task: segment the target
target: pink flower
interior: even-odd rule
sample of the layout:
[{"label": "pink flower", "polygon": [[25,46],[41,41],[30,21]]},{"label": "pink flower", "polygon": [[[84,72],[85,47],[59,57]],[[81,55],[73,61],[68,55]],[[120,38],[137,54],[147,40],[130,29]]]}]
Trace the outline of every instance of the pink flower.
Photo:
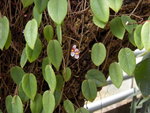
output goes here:
[{"label": "pink flower", "polygon": [[76,44],[75,46],[74,44],[71,50],[71,56],[75,58],[76,59],[80,58],[79,57],[79,53],[80,53],[79,49],[76,48]]}]

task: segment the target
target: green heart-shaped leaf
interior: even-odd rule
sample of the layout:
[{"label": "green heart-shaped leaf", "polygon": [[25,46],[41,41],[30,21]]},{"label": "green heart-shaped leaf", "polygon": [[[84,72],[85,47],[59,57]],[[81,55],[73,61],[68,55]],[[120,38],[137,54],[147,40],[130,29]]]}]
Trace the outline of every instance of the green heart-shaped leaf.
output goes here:
[{"label": "green heart-shaped leaf", "polygon": [[42,43],[40,39],[38,38],[37,38],[34,49],[32,49],[27,45],[29,44],[26,44],[26,48],[25,51],[26,49],[26,54],[28,59],[30,63],[36,60],[39,56],[42,50]]},{"label": "green heart-shaped leaf", "polygon": [[134,38],[134,32],[130,33],[128,33],[128,37],[129,41],[132,45],[136,47],[135,41]]},{"label": "green heart-shaped leaf", "polygon": [[13,80],[17,85],[19,85],[21,81],[23,76],[25,73],[23,69],[17,66],[15,66],[11,68],[10,73]]},{"label": "green heart-shaped leaf", "polygon": [[50,61],[49,61],[48,57],[45,57],[42,62],[42,73],[45,80],[46,78],[45,71],[45,67],[48,65],[50,65]]},{"label": "green heart-shaped leaf", "polygon": [[48,6],[48,13],[49,15],[55,23],[60,24],[62,23],[67,13],[67,0],[49,0],[48,4],[47,8]]},{"label": "green heart-shaped leaf", "polygon": [[42,106],[43,108],[42,103],[42,98],[41,94],[37,94],[34,99],[35,100],[31,100],[30,103],[30,108],[32,113],[41,113],[42,111]]},{"label": "green heart-shaped leaf", "polygon": [[49,65],[48,64],[45,68],[45,80],[48,84],[52,92],[54,92],[56,87],[57,82],[56,81],[56,76],[51,66]]},{"label": "green heart-shaped leaf", "polygon": [[124,36],[125,32],[125,29],[122,23],[121,18],[122,17],[115,17],[115,18],[111,20],[110,25],[110,29],[113,35],[122,40]]},{"label": "green heart-shaped leaf", "polygon": [[8,113],[12,113],[12,98],[14,98],[10,95],[8,96],[7,96],[5,100],[5,104],[7,112]]},{"label": "green heart-shaped leaf", "polygon": [[122,48],[119,52],[118,56],[119,62],[120,65],[124,72],[125,71],[128,75],[132,75],[134,71],[136,64],[136,59],[134,54],[133,51],[128,48]]},{"label": "green heart-shaped leaf", "polygon": [[18,94],[21,99],[23,103],[27,102],[29,99],[24,92],[22,87],[22,83],[19,84]]},{"label": "green heart-shaped leaf", "polygon": [[139,49],[143,49],[143,45],[142,41],[141,34],[142,25],[138,25],[135,30],[134,33],[134,39],[135,43],[138,48]]},{"label": "green heart-shaped leaf", "polygon": [[150,79],[150,75],[149,77],[150,71],[150,58],[148,58],[142,61],[138,64],[137,65],[135,69],[134,75],[135,77],[136,82],[143,95],[143,96],[147,96],[150,95],[150,89],[149,91],[150,85],[149,83]]},{"label": "green heart-shaped leaf", "polygon": [[57,108],[58,107],[60,103],[62,98],[62,94],[63,94],[61,90],[55,90],[54,94],[55,100],[55,108]]},{"label": "green heart-shaped leaf", "polygon": [[20,66],[23,68],[25,65],[27,61],[26,48],[24,48],[22,52],[20,62]]},{"label": "green heart-shaped leaf", "polygon": [[0,18],[0,48],[2,51],[7,41],[9,34],[9,21],[5,15],[4,17]]},{"label": "green heart-shaped leaf", "polygon": [[94,80],[90,79],[89,80],[85,80],[82,82],[82,86],[81,87],[83,96],[88,100],[92,102],[92,101],[96,98],[97,94],[96,84],[95,84]]},{"label": "green heart-shaped leaf", "polygon": [[33,19],[29,21],[28,22],[25,27],[24,33],[25,39],[28,45],[31,49],[34,49],[35,44],[37,39],[38,33],[38,25],[36,20],[34,19]]},{"label": "green heart-shaped leaf", "polygon": [[113,63],[111,63],[109,67],[109,74],[112,81],[114,85],[118,88],[121,86],[123,79],[123,72],[119,64],[115,62]]},{"label": "green heart-shaped leaf", "polygon": [[67,113],[75,113],[75,111],[73,103],[69,100],[65,100],[63,104],[64,108]]},{"label": "green heart-shaped leaf", "polygon": [[129,17],[130,16],[123,16],[125,15],[121,16],[122,23],[125,29],[130,33],[132,33],[135,28],[136,28],[137,24],[137,22]]},{"label": "green heart-shaped leaf", "polygon": [[70,80],[71,76],[71,69],[68,67],[64,69],[63,74],[64,79],[66,82]]},{"label": "green heart-shaped leaf", "polygon": [[101,21],[105,23],[108,21],[109,17],[109,8],[108,4],[106,0],[90,0],[90,5],[93,13],[96,18]]},{"label": "green heart-shaped leaf", "polygon": [[61,64],[63,56],[62,47],[61,49],[60,43],[56,40],[51,40],[48,45],[47,50],[48,57],[50,61],[54,66],[58,71]]},{"label": "green heart-shaped leaf", "polygon": [[28,97],[33,100],[34,100],[35,94],[36,96],[37,88],[37,84],[36,77],[31,73],[29,74],[25,74],[23,77],[22,82],[22,86],[23,90]]},{"label": "green heart-shaped leaf", "polygon": [[97,66],[101,65],[105,59],[106,55],[106,49],[103,43],[95,43],[92,48],[91,54],[91,58],[94,64]]},{"label": "green heart-shaped leaf", "polygon": [[64,80],[62,76],[61,75],[57,75],[56,78],[57,83],[56,87],[56,91],[57,90],[61,91],[63,89],[64,85]]},{"label": "green heart-shaped leaf", "polygon": [[42,18],[42,13],[39,13],[36,8],[35,6],[33,9],[33,16],[34,18],[37,22],[38,26],[40,26]]},{"label": "green heart-shaped leaf", "polygon": [[49,91],[45,91],[43,95],[42,101],[43,103],[43,107],[44,113],[53,113],[55,106],[55,99],[53,94]]},{"label": "green heart-shaped leaf", "polygon": [[15,95],[12,99],[12,104],[11,102],[12,106],[12,113],[23,113],[23,105],[21,100],[19,96]]},{"label": "green heart-shaped leaf", "polygon": [[92,69],[88,71],[86,75],[87,80],[88,79],[90,79],[94,80],[95,83],[97,87],[102,87],[100,86],[106,85],[107,81],[106,83],[106,79],[103,73],[96,69]]},{"label": "green heart-shaped leaf", "polygon": [[150,22],[148,21],[146,22],[145,22],[142,28],[141,32],[142,42],[144,46],[145,49],[149,51],[150,51]]},{"label": "green heart-shaped leaf", "polygon": [[44,31],[42,32],[44,32],[44,36],[45,38],[48,42],[53,39],[54,33],[53,27],[51,25],[47,25],[44,27]]}]

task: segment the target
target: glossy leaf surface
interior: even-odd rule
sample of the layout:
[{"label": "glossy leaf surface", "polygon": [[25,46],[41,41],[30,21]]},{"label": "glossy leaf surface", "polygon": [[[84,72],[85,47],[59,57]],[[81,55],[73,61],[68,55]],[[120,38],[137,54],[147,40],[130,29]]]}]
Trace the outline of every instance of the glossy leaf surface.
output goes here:
[{"label": "glossy leaf surface", "polygon": [[130,33],[132,33],[135,28],[136,28],[137,24],[137,22],[129,17],[130,16],[123,16],[125,15],[121,16],[122,23],[125,29]]},{"label": "glossy leaf surface", "polygon": [[22,52],[20,62],[20,66],[23,68],[25,65],[27,61],[26,48],[24,48]]},{"label": "glossy leaf surface", "polygon": [[143,44],[145,49],[149,51],[150,51],[150,21],[147,22],[143,24],[145,25],[143,25],[141,33],[142,41]]},{"label": "glossy leaf surface", "polygon": [[150,87],[150,83],[149,85],[150,78],[149,73],[150,75],[150,58],[144,60],[143,61],[138,64],[137,64],[134,74],[136,82],[139,88],[143,95],[143,96],[147,96],[150,95],[150,89],[149,91]]},{"label": "glossy leaf surface", "polygon": [[45,39],[49,42],[49,41],[53,39],[54,33],[53,27],[51,25],[47,25],[44,27],[44,31],[43,31]]},{"label": "glossy leaf surface", "polygon": [[10,95],[8,95],[5,100],[5,104],[7,112],[8,113],[12,113],[12,98],[14,98]]},{"label": "glossy leaf surface", "polygon": [[119,64],[115,62],[111,64],[110,63],[109,70],[109,74],[112,81],[114,85],[118,88],[121,86],[123,79],[123,72]]},{"label": "glossy leaf surface", "polygon": [[25,74],[23,77],[22,82],[22,86],[23,90],[28,97],[33,100],[34,100],[35,95],[36,97],[37,88],[37,84],[36,77],[31,73],[29,74]]},{"label": "glossy leaf surface", "polygon": [[51,40],[48,45],[47,50],[48,57],[50,61],[54,66],[58,71],[61,64],[63,55],[62,49],[59,42],[56,40]]},{"label": "glossy leaf surface", "polygon": [[54,92],[56,87],[57,82],[56,81],[56,76],[54,72],[54,71],[50,65],[47,65],[45,68],[45,79],[49,86],[52,92]]},{"label": "glossy leaf surface", "polygon": [[42,13],[40,13],[38,12],[36,7],[34,7],[33,10],[33,16],[34,18],[37,22],[38,26],[40,26],[42,18]]},{"label": "glossy leaf surface", "polygon": [[22,83],[21,84],[20,82],[18,91],[18,95],[24,104],[26,102],[30,99],[26,96],[25,92],[24,92],[22,87]]},{"label": "glossy leaf surface", "polygon": [[88,79],[90,80],[85,80],[82,82],[82,86],[81,87],[83,96],[88,100],[92,102],[96,97],[97,96],[97,92],[96,85],[94,81],[95,80]]},{"label": "glossy leaf surface", "polygon": [[28,45],[31,49],[34,49],[35,44],[37,39],[38,33],[38,25],[36,20],[34,19],[33,19],[29,21],[28,22],[25,27],[24,33],[25,39]]},{"label": "glossy leaf surface", "polygon": [[50,65],[50,61],[49,61],[48,57],[45,57],[42,62],[42,73],[45,80],[46,78],[45,71],[45,67],[48,65]]},{"label": "glossy leaf surface", "polygon": [[2,51],[7,41],[9,34],[9,21],[5,15],[4,17],[0,18],[0,48]]},{"label": "glossy leaf surface", "polygon": [[120,10],[123,3],[123,0],[108,0],[110,8],[114,10],[116,13]]},{"label": "glossy leaf surface", "polygon": [[142,25],[138,25],[135,30],[134,33],[134,39],[135,43],[138,48],[139,49],[143,49],[144,46],[143,46],[141,34]]},{"label": "glossy leaf surface", "polygon": [[110,29],[113,35],[122,40],[124,36],[125,32],[125,29],[122,23],[121,18],[122,17],[118,17],[114,18],[112,21],[111,19],[110,25]]},{"label": "glossy leaf surface", "polygon": [[103,22],[107,22],[109,18],[109,9],[108,2],[105,0],[90,0],[90,4],[92,11],[94,15],[97,19],[102,21]]},{"label": "glossy leaf surface", "polygon": [[68,67],[64,69],[63,74],[64,79],[66,82],[70,80],[71,76],[71,69]]},{"label": "glossy leaf surface", "polygon": [[41,113],[42,111],[42,95],[41,94],[37,94],[34,99],[35,100],[31,100],[30,103],[30,108],[32,113]]},{"label": "glossy leaf surface", "polygon": [[43,96],[42,100],[44,113],[53,113],[55,106],[55,99],[53,94],[49,91],[45,91],[43,95]]},{"label": "glossy leaf surface", "polygon": [[75,111],[73,103],[69,100],[65,100],[63,104],[64,108],[67,113],[74,113]]},{"label": "glossy leaf surface", "polygon": [[13,80],[17,85],[19,85],[21,81],[24,74],[26,73],[24,71],[21,67],[15,66],[11,68],[10,73]]},{"label": "glossy leaf surface", "polygon": [[19,96],[15,95],[12,99],[12,113],[23,113],[23,105],[21,100]]},{"label": "glossy leaf surface", "polygon": [[86,77],[87,79],[91,79],[94,80],[95,83],[97,87],[102,87],[100,86],[106,85],[107,81],[106,83],[106,79],[103,73],[100,71],[96,69],[91,69],[87,72]]},{"label": "glossy leaf surface", "polygon": [[60,24],[62,23],[67,13],[67,0],[49,0],[48,4],[47,8],[48,6],[48,13],[49,15],[55,23]]},{"label": "glossy leaf surface", "polygon": [[25,51],[26,49],[26,54],[29,61],[31,63],[36,60],[39,56],[42,50],[42,43],[40,39],[38,38],[37,38],[34,49],[32,49],[27,45],[29,44],[26,44],[26,48]]},{"label": "glossy leaf surface", "polygon": [[119,62],[120,65],[124,72],[125,72],[129,75],[132,75],[134,71],[136,64],[136,59],[134,54],[133,51],[128,48],[122,48],[119,52],[118,56]]},{"label": "glossy leaf surface", "polygon": [[48,0],[34,0],[34,3],[36,8],[39,13],[41,13],[45,10],[47,6]]},{"label": "glossy leaf surface", "polygon": [[101,65],[105,59],[106,55],[106,49],[103,43],[95,43],[92,48],[91,54],[91,58],[94,64],[97,66]]}]

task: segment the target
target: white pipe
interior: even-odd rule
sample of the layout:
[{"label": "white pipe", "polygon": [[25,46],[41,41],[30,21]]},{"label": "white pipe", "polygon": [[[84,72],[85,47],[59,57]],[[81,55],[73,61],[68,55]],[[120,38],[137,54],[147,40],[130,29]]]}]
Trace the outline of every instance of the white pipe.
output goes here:
[{"label": "white pipe", "polygon": [[95,111],[103,108],[116,103],[121,101],[131,96],[137,92],[140,90],[137,90],[136,92],[135,88],[130,89],[128,90],[114,95],[103,99],[89,104],[83,106],[86,108],[91,112],[94,112]]},{"label": "white pipe", "polygon": [[145,52],[147,51],[144,49],[141,50],[137,49],[134,51],[135,56],[137,56]]}]

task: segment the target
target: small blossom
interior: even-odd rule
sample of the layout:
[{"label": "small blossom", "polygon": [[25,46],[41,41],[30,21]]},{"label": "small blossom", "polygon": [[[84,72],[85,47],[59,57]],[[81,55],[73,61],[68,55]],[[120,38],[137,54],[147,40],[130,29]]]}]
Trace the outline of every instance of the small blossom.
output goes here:
[{"label": "small blossom", "polygon": [[71,50],[71,56],[73,57],[75,54],[76,45],[73,45],[72,49]]},{"label": "small blossom", "polygon": [[77,46],[75,45],[74,44],[72,48],[76,49]]},{"label": "small blossom", "polygon": [[27,14],[24,14],[24,17],[27,17]]},{"label": "small blossom", "polygon": [[75,53],[74,51],[71,51],[71,55],[72,57],[76,54]]},{"label": "small blossom", "polygon": [[79,57],[79,53],[80,53],[79,49],[76,48],[76,44],[75,46],[74,44],[71,50],[71,56],[75,58],[76,59],[80,58]]},{"label": "small blossom", "polygon": [[77,59],[79,58],[79,53],[80,53],[79,49],[75,49],[75,54],[74,58]]}]

